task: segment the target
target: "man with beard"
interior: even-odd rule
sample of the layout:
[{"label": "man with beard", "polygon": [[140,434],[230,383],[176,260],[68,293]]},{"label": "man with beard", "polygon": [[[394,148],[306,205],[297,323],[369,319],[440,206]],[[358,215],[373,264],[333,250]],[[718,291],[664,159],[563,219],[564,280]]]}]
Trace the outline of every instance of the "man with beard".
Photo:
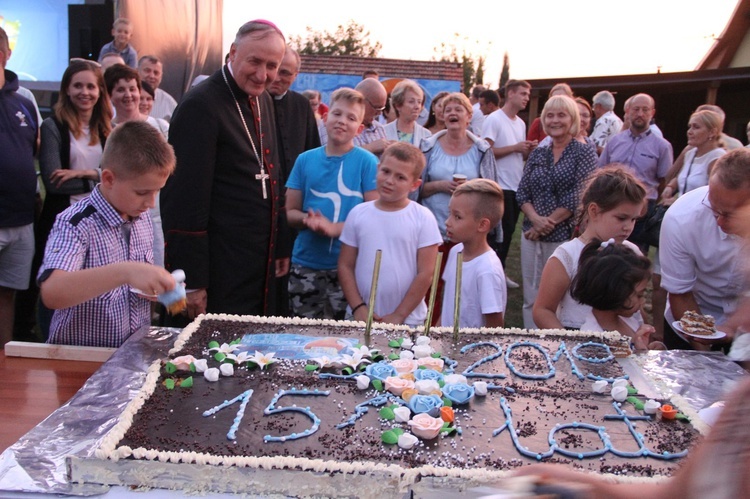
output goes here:
[{"label": "man with beard", "polygon": [[161,193],[161,206],[166,245],[165,264],[169,270],[184,269],[187,278],[189,318],[207,311],[240,314],[274,315],[275,311],[275,279],[287,273],[289,265],[285,218],[283,214],[284,196],[276,137],[273,102],[266,89],[275,79],[285,52],[285,39],[280,30],[269,21],[249,21],[240,28],[230,49],[229,62],[200,85],[188,92],[176,109],[171,122],[169,141],[174,146],[177,162],[176,172]]}]

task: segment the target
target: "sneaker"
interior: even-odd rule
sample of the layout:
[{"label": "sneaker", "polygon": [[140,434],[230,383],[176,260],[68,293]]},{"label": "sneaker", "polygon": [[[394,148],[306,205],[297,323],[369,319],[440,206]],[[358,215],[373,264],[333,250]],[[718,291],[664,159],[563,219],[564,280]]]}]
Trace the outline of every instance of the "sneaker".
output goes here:
[{"label": "sneaker", "polygon": [[519,284],[508,277],[506,275],[506,285],[508,289],[516,289],[520,287],[520,285]]}]

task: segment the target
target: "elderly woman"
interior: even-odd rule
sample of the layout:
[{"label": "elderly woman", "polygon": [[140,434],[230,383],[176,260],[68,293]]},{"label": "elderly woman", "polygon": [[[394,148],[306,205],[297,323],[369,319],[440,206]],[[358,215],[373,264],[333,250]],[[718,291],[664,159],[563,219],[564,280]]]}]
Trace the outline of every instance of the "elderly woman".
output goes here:
[{"label": "elderly woman", "polygon": [[677,194],[684,194],[696,188],[707,185],[709,176],[716,160],[726,153],[721,138],[723,123],[722,117],[713,111],[701,110],[692,114],[688,123],[687,137],[689,150],[685,154],[683,165],[676,177],[668,181],[662,192],[662,204],[671,205],[676,198]]},{"label": "elderly woman", "polygon": [[543,268],[547,260],[560,244],[570,239],[573,229],[573,218],[584,182],[596,167],[597,155],[591,147],[576,140],[580,127],[580,114],[578,106],[571,97],[558,95],[549,99],[542,112],[541,119],[544,131],[552,140],[551,144],[538,147],[529,156],[517,192],[517,201],[524,215],[521,249],[524,302],[523,309],[524,327],[536,328],[532,315],[532,308],[537,294]]},{"label": "elderly woman", "polygon": [[[527,133],[527,140],[536,140],[540,142],[547,136],[542,129],[541,118],[537,117],[533,121]],[[548,95],[548,99],[556,95],[566,95],[573,98],[574,94],[570,86],[566,83],[556,83],[551,89]]]},{"label": "elderly woman", "polygon": [[431,101],[428,119],[424,125],[433,135],[446,128],[443,115],[443,107],[444,103],[441,101],[450,93],[443,91],[435,95]]},{"label": "elderly woman", "polygon": [[386,138],[390,140],[396,140],[402,142],[407,142],[419,147],[422,140],[432,135],[429,131],[416,122],[424,104],[424,93],[417,83],[411,80],[405,79],[398,83],[394,88],[391,95],[391,105],[396,112],[397,119],[385,126]]}]

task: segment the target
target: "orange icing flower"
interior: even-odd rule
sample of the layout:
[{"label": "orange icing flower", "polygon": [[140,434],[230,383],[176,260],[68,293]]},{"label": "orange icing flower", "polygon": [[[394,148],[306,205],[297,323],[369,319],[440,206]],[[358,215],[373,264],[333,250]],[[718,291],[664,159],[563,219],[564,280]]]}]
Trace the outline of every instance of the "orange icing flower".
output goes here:
[{"label": "orange icing flower", "polygon": [[441,419],[445,422],[451,423],[453,422],[455,418],[454,411],[452,407],[444,406],[440,408],[440,415]]},{"label": "orange icing flower", "polygon": [[401,397],[404,401],[408,402],[413,396],[418,394],[417,390],[413,388],[407,388],[402,392]]}]

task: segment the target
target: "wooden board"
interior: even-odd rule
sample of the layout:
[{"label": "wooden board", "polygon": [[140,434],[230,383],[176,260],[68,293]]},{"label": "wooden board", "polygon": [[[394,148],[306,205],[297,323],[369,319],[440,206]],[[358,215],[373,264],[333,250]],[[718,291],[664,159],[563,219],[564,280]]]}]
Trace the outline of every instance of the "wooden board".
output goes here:
[{"label": "wooden board", "polygon": [[101,363],[106,361],[115,352],[115,348],[96,347],[61,345],[57,345],[41,343],[11,341],[5,345],[5,357],[20,357],[46,359],[82,361],[96,362]]}]

